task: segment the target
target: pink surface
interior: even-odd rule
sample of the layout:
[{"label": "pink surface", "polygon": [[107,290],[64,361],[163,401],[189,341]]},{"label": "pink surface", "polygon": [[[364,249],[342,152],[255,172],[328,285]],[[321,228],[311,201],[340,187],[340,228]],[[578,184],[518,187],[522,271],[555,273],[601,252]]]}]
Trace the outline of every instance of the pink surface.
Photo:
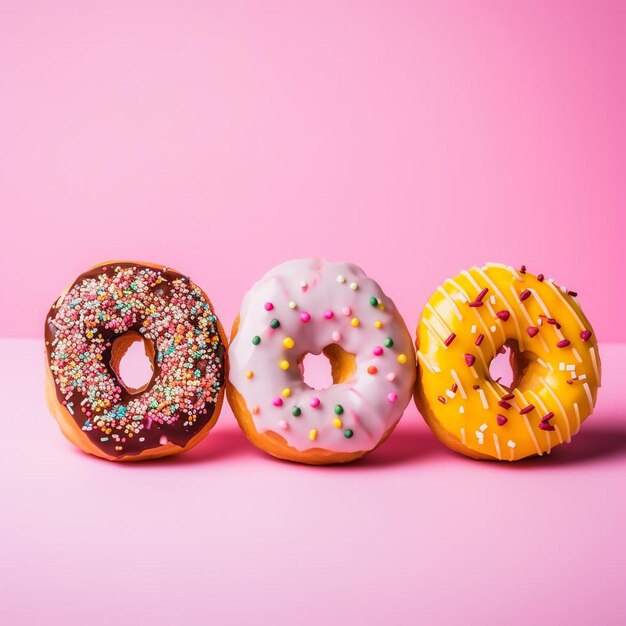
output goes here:
[{"label": "pink surface", "polygon": [[185,1],[37,2],[0,0],[0,203],[0,257],[4,291],[15,305],[0,308],[0,333],[15,336],[40,336],[45,311],[67,282],[92,264],[112,257],[148,260],[170,265],[190,274],[210,295],[225,323],[231,324],[245,290],[268,268],[291,257],[317,256],[357,262],[393,297],[413,329],[423,304],[438,283],[466,266],[490,260],[529,266],[577,290],[601,340],[625,341],[624,296],[613,287],[623,279],[626,221],[624,184],[626,19],[622,2],[445,2],[229,2]]},{"label": "pink surface", "polygon": [[505,624],[623,624],[626,620],[625,498],[626,432],[623,386],[626,345],[603,345],[604,382],[596,411],[572,443],[555,449],[551,456],[510,465],[471,461],[448,451],[435,440],[411,406],[387,443],[362,461],[347,467],[312,468],[276,461],[251,447],[237,428],[227,407],[210,437],[188,454],[160,462],[121,466],[88,457],[66,442],[45,408],[40,388],[43,347],[37,340],[0,340],[0,396],[4,401],[2,439],[6,444],[0,457],[0,621],[7,624],[175,624]]}]

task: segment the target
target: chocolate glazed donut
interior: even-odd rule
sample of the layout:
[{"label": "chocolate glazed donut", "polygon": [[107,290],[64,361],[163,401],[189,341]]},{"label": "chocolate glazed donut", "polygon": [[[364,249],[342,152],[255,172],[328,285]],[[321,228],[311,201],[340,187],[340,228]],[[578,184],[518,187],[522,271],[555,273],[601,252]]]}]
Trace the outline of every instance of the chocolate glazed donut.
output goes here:
[{"label": "chocolate glazed donut", "polygon": [[[187,277],[169,268],[151,264],[123,261],[100,264],[80,275],[52,306],[45,322],[46,366],[46,396],[49,408],[67,438],[84,451],[109,460],[122,461],[141,460],[170,455],[189,449],[203,438],[216,422],[222,405],[227,366],[225,335],[206,294]],[[129,347],[136,341],[142,341],[152,366],[152,376],[148,383],[137,389],[126,386],[119,376],[119,363]]]}]

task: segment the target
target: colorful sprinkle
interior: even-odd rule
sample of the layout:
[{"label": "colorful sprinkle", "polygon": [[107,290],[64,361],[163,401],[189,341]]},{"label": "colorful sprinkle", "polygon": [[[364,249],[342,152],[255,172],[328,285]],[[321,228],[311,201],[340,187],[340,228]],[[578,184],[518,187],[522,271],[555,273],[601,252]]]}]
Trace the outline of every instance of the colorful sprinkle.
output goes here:
[{"label": "colorful sprinkle", "polygon": [[246,378],[249,379],[253,378],[254,374],[252,370],[251,372],[250,370],[246,372]]},{"label": "colorful sprinkle", "polygon": [[315,441],[317,438],[318,433],[317,429],[311,429],[309,433],[309,438],[311,441]]},{"label": "colorful sprinkle", "polygon": [[497,414],[497,424],[500,426],[502,426],[508,422],[508,418],[500,414]]},{"label": "colorful sprinkle", "polygon": [[373,296],[369,298],[369,302],[372,307],[377,307],[379,303],[379,300],[375,297]]},{"label": "colorful sprinkle", "polygon": [[480,346],[484,339],[484,335],[483,334],[479,334],[476,339],[475,341],[475,345],[477,346]]},{"label": "colorful sprinkle", "polygon": [[294,406],[291,412],[294,417],[298,417],[301,416],[302,412],[299,406]]},{"label": "colorful sprinkle", "polygon": [[352,437],[354,433],[353,432],[351,429],[346,429],[344,432],[344,437],[348,439]]},{"label": "colorful sprinkle", "polygon": [[396,378],[396,374],[393,372],[391,372],[386,375],[386,379],[391,382],[393,382]]},{"label": "colorful sprinkle", "polygon": [[531,295],[531,291],[527,289],[524,289],[519,295],[519,297],[520,301],[524,301],[530,297]]},{"label": "colorful sprinkle", "polygon": [[528,405],[520,410],[520,414],[524,415],[529,413],[532,412],[535,408],[535,406],[531,404]]},{"label": "colorful sprinkle", "polygon": [[264,307],[266,311],[270,311],[273,310],[274,306],[273,303],[269,302],[264,303]]},{"label": "colorful sprinkle", "polygon": [[539,329],[537,327],[533,326],[530,326],[526,328],[526,331],[530,338],[534,337],[539,333]]},{"label": "colorful sprinkle", "polygon": [[290,337],[287,337],[283,339],[283,347],[287,349],[290,349],[294,347],[295,343],[294,339]]},{"label": "colorful sprinkle", "polygon": [[375,375],[378,371],[377,367],[375,366],[369,366],[367,370],[367,372],[371,375]]},{"label": "colorful sprinkle", "polygon": [[290,397],[292,393],[291,389],[288,386],[281,391],[281,396],[285,398]]},{"label": "colorful sprinkle", "polygon": [[317,408],[320,406],[321,402],[319,398],[315,397],[313,398],[312,398],[310,402],[310,406],[313,408]]},{"label": "colorful sprinkle", "polygon": [[281,407],[283,404],[283,400],[279,397],[275,397],[272,402],[275,407]]},{"label": "colorful sprinkle", "polygon": [[510,312],[507,310],[501,310],[496,313],[496,315],[499,319],[503,321],[507,321],[510,317]]},{"label": "colorful sprinkle", "polygon": [[389,392],[387,396],[388,402],[393,403],[397,401],[398,395],[396,392]]},{"label": "colorful sprinkle", "polygon": [[289,369],[290,366],[289,361],[288,361],[284,359],[279,362],[279,367],[281,370],[285,370]]},{"label": "colorful sprinkle", "polygon": [[329,320],[333,318],[334,316],[334,312],[330,309],[326,309],[323,315],[325,319]]},{"label": "colorful sprinkle", "polygon": [[336,428],[342,428],[343,424],[342,420],[340,418],[337,418],[333,419],[333,426]]},{"label": "colorful sprinkle", "polygon": [[444,342],[444,343],[446,347],[450,346],[456,337],[456,335],[455,333],[451,333],[446,339]]},{"label": "colorful sprinkle", "polygon": [[378,329],[382,328],[383,324],[382,321],[378,320],[377,319],[374,323],[374,327]]},{"label": "colorful sprinkle", "polygon": [[334,410],[335,414],[340,415],[344,413],[344,409],[342,405],[338,404],[336,406],[335,404]]},{"label": "colorful sprinkle", "polygon": [[336,280],[337,280],[338,283],[342,284],[346,282],[346,277],[343,275],[338,275]]},{"label": "colorful sprinkle", "polygon": [[474,363],[476,359],[475,356],[474,356],[470,354],[465,354],[464,357],[467,367],[471,367]]},{"label": "colorful sprinkle", "polygon": [[302,323],[307,323],[310,321],[311,317],[309,313],[305,311],[300,314],[300,319]]},{"label": "colorful sprinkle", "polygon": [[406,364],[407,362],[407,356],[404,354],[402,353],[397,356],[397,362],[400,364]]},{"label": "colorful sprinkle", "polygon": [[350,285],[350,289],[354,291],[358,289],[358,284],[355,282],[351,282]]},{"label": "colorful sprinkle", "polygon": [[582,330],[580,334],[582,341],[587,341],[591,338],[592,334],[593,333],[589,330]]},{"label": "colorful sprinkle", "polygon": [[565,339],[564,339],[562,340],[561,340],[556,344],[558,348],[564,348],[570,345],[571,342],[569,340]]},{"label": "colorful sprinkle", "polygon": [[383,355],[384,350],[383,349],[381,346],[375,346],[372,351],[375,356],[379,356]]},{"label": "colorful sprinkle", "polygon": [[351,319],[351,322],[350,322],[353,327],[358,327],[360,324],[360,320],[357,318],[355,317]]},{"label": "colorful sprinkle", "polygon": [[387,337],[384,341],[384,343],[385,347],[389,348],[393,347],[394,343],[392,338],[391,337]]},{"label": "colorful sprinkle", "polygon": [[252,339],[252,344],[255,345],[255,346],[260,344],[261,342],[261,338],[258,336],[254,336]]},{"label": "colorful sprinkle", "polygon": [[289,424],[284,420],[280,420],[278,424],[279,426],[282,430],[286,430],[289,428]]},{"label": "colorful sprinkle", "polygon": [[279,320],[275,319],[272,319],[270,323],[271,328],[276,329],[280,327],[280,323]]}]

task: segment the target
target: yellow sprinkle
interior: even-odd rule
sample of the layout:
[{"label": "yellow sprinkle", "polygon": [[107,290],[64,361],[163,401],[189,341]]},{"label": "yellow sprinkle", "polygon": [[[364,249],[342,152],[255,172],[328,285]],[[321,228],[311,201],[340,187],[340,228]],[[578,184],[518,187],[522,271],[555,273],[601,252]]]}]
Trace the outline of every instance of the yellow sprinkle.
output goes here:
[{"label": "yellow sprinkle", "polygon": [[341,428],[343,424],[342,425],[342,420],[338,418],[335,418],[333,421],[333,425],[337,428]]},{"label": "yellow sprinkle", "polygon": [[249,379],[253,378],[254,374],[253,371],[247,371],[246,374],[246,378]]},{"label": "yellow sprinkle", "polygon": [[385,305],[381,302],[379,302],[378,307],[379,310],[384,311],[385,309]]},{"label": "yellow sprinkle", "polygon": [[259,407],[258,406],[254,406],[252,409],[252,413],[254,414],[258,414],[260,411]]},{"label": "yellow sprinkle", "polygon": [[288,349],[290,349],[294,347],[295,343],[295,341],[290,337],[286,337],[283,341],[283,346]]},{"label": "yellow sprinkle", "polygon": [[290,365],[288,361],[283,359],[283,360],[280,361],[279,364],[280,369],[285,370],[287,370],[288,369]]},{"label": "yellow sprinkle", "polygon": [[381,321],[380,320],[376,320],[374,323],[375,328],[379,329],[382,328],[383,325]]},{"label": "yellow sprinkle", "polygon": [[287,387],[282,390],[281,395],[286,398],[291,396],[291,389]]},{"label": "yellow sprinkle", "polygon": [[357,317],[353,318],[352,317],[351,324],[353,327],[357,327],[360,325],[360,321]]},{"label": "yellow sprinkle", "polygon": [[397,356],[397,362],[401,364],[405,364],[407,361],[407,356],[404,354],[402,353]]},{"label": "yellow sprinkle", "polygon": [[315,441],[317,437],[317,429],[311,429],[309,433],[309,438],[311,441]]}]

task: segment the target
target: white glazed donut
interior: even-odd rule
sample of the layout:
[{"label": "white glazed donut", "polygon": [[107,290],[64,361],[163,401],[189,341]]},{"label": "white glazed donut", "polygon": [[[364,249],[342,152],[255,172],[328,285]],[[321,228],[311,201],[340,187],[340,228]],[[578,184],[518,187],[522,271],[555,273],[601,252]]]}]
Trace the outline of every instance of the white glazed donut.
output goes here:
[{"label": "white glazed donut", "polygon": [[[303,259],[286,262],[269,271],[244,297],[239,318],[235,321],[229,353],[230,365],[229,400],[240,425],[253,444],[279,458],[314,464],[324,464],[351,461],[376,448],[393,430],[411,397],[416,374],[415,353],[410,334],[394,304],[360,268],[350,263],[332,263],[319,259]],[[302,363],[304,356],[323,352],[331,362],[334,385],[317,391],[304,383]]]}]

